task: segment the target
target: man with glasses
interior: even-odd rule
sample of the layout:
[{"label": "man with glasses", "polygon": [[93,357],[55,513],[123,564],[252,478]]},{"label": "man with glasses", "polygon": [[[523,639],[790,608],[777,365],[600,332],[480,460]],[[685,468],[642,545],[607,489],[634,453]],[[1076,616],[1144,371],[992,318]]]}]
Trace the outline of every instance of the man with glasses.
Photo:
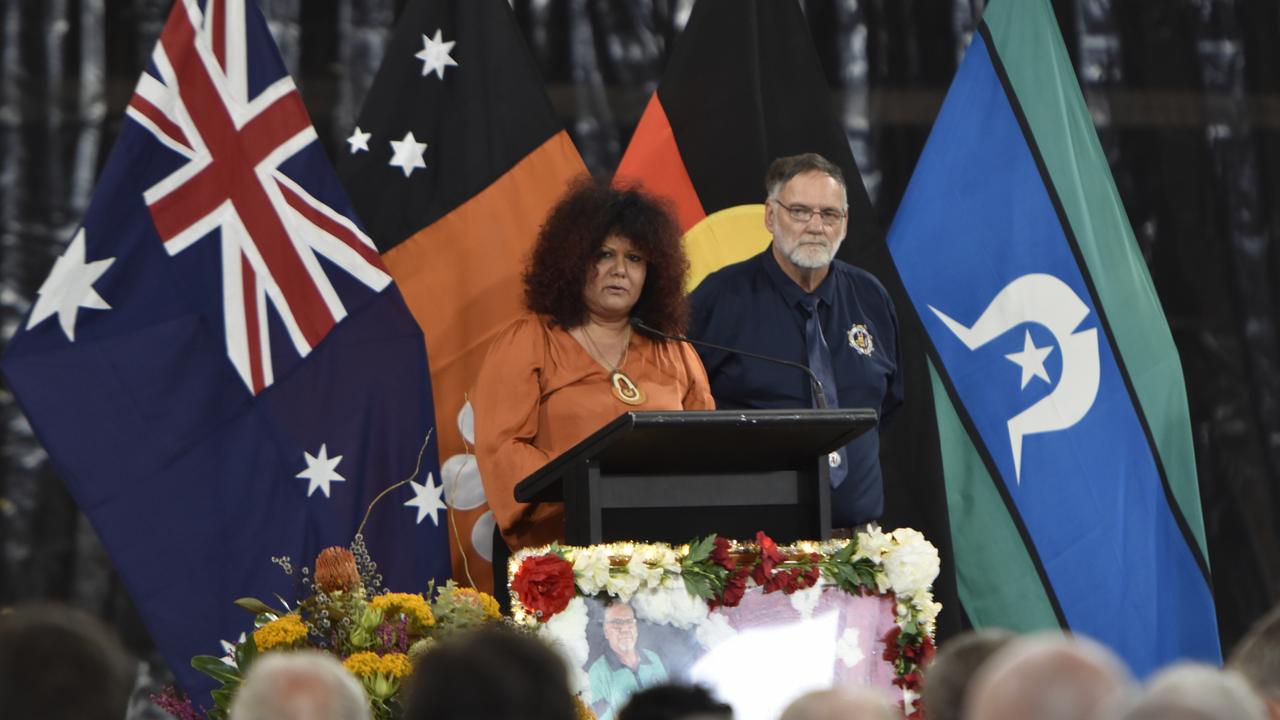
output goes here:
[{"label": "man with glasses", "polygon": [[638,626],[634,611],[628,603],[612,599],[603,611],[603,634],[607,644],[604,653],[587,669],[592,698],[592,709],[599,720],[612,720],[630,697],[641,689],[659,685],[668,681],[668,674],[660,657],[654,651],[639,646]]},{"label": "man with glasses", "polygon": [[[762,254],[709,274],[692,293],[691,338],[807,364],[822,383],[827,407],[867,407],[879,410],[882,426],[902,402],[902,381],[898,366],[898,329],[894,308],[883,286],[870,273],[834,258],[847,231],[848,204],[845,182],[841,168],[819,155],[811,153],[775,159],[766,172],[765,225],[773,239]],[[699,347],[718,409],[817,407],[809,379],[793,368]],[[878,432],[867,432],[830,457],[833,528],[854,528],[879,518],[884,508]]]}]

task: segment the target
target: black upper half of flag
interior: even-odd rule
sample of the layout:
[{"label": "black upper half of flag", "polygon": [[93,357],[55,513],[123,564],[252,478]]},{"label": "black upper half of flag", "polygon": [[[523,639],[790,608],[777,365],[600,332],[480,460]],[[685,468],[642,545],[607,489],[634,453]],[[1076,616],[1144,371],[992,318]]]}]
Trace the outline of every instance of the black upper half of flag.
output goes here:
[{"label": "black upper half of flag", "polygon": [[879,241],[882,233],[831,100],[831,95],[805,18],[796,0],[699,0],[674,48],[658,92],[688,173],[706,213],[765,200],[764,175],[768,164],[776,158],[807,152],[817,152],[841,167],[847,183],[850,209],[849,237]]},{"label": "black upper half of flag", "polygon": [[506,0],[411,0],[401,15],[356,126],[365,134],[368,150],[357,150],[359,138],[353,133],[339,163],[339,174],[359,215],[382,253],[443,217],[496,180],[563,128],[553,111],[533,59]]}]

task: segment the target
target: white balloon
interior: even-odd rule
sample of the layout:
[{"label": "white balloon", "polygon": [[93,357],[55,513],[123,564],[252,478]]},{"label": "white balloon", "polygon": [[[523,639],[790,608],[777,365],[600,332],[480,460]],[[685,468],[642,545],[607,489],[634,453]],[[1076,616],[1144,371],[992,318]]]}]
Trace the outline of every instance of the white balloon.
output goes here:
[{"label": "white balloon", "polygon": [[474,412],[469,400],[461,408],[457,417],[457,424],[460,433],[467,443],[474,445],[475,441],[474,434]]},{"label": "white balloon", "polygon": [[445,499],[450,506],[459,510],[468,510],[476,508],[486,502],[486,497],[475,456],[470,454],[457,454],[446,459],[441,468],[441,474],[445,490]]},{"label": "white balloon", "polygon": [[487,511],[476,521],[471,533],[471,543],[478,553],[487,561],[492,562],[493,535],[496,522],[492,511]]}]

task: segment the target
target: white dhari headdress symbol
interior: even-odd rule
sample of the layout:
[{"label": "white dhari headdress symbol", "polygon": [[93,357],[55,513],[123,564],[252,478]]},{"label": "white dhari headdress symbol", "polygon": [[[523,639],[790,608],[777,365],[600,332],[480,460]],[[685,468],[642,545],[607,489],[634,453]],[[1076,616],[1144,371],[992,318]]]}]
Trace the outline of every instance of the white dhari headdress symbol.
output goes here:
[{"label": "white dhari headdress symbol", "polygon": [[970,350],[974,350],[1023,323],[1032,322],[1042,325],[1051,332],[1062,353],[1062,371],[1057,387],[1048,395],[1008,420],[1007,424],[1015,467],[1016,481],[1020,485],[1022,439],[1028,435],[1062,430],[1072,427],[1087,414],[1096,399],[1101,374],[1096,328],[1073,332],[1089,314],[1089,309],[1067,284],[1055,276],[1037,273],[1024,275],[1012,281],[1000,290],[972,326],[966,327],[932,306],[928,306]]}]

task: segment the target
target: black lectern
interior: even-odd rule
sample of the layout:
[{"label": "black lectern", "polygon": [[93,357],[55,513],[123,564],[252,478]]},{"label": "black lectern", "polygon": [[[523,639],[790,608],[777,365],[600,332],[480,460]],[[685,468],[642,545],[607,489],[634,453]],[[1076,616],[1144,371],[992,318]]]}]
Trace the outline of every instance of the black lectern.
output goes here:
[{"label": "black lectern", "polygon": [[575,546],[622,540],[684,542],[713,532],[730,538],[751,539],[759,529],[780,543],[830,537],[828,454],[876,425],[876,412],[867,409],[636,412],[623,414],[521,482],[515,489],[515,499],[524,502],[565,502],[566,542]]}]

